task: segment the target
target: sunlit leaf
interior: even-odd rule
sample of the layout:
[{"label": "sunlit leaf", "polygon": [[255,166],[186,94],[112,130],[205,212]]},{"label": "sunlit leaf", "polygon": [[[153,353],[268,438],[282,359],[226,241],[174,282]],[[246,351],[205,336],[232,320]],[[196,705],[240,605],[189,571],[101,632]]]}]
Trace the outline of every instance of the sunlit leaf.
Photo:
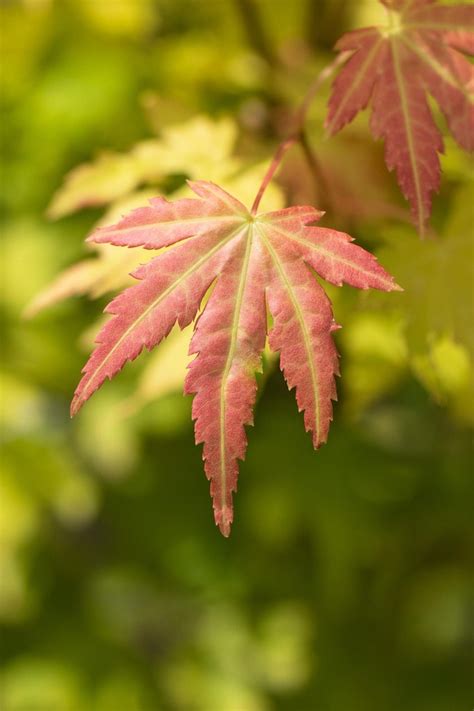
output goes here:
[{"label": "sunlit leaf", "polygon": [[240,165],[240,161],[232,156],[237,136],[237,126],[231,118],[212,119],[203,115],[198,115],[187,121],[166,127],[162,130],[160,139],[141,142],[133,149],[133,155],[141,166],[142,174],[152,179],[156,177],[158,170],[160,174],[184,174],[191,178],[200,178],[204,175],[215,181],[221,180],[223,176],[232,174]]},{"label": "sunlit leaf", "polygon": [[87,0],[75,0],[75,5],[89,24],[95,29],[111,36],[139,38],[150,34],[157,29],[160,23],[160,17],[159,10],[153,0],[117,0],[111,3],[91,2]]},{"label": "sunlit leaf", "polygon": [[98,157],[96,161],[79,166],[69,173],[62,187],[56,194],[48,210],[48,215],[52,218],[58,218],[81,208],[106,204],[118,199],[131,192],[140,181],[142,177],[139,171],[140,164],[132,154],[123,154],[104,152]]},{"label": "sunlit leaf", "polygon": [[163,343],[162,347],[152,353],[142,373],[135,391],[125,404],[125,412],[133,412],[149,402],[174,392],[181,390],[190,360],[189,350],[190,326],[182,330],[175,327]]},{"label": "sunlit leaf", "polygon": [[474,322],[474,305],[471,297],[474,280],[474,261],[472,233],[472,205],[471,188],[468,184],[454,196],[450,210],[450,218],[445,225],[442,236],[421,242],[414,242],[407,231],[398,229],[387,234],[388,246],[381,251],[380,256],[397,275],[405,289],[399,300],[399,305],[407,326],[408,345],[411,351],[425,352],[433,337],[451,336],[457,342],[465,346],[472,357],[474,353],[474,331],[466,325]]},{"label": "sunlit leaf", "polygon": [[418,378],[431,393],[439,403],[446,405],[456,414],[466,421],[474,422],[474,374],[473,363],[466,348],[455,342],[450,338],[446,336],[435,338],[428,348],[426,353],[416,353],[412,359],[412,367]]},{"label": "sunlit leaf", "polygon": [[199,318],[189,351],[196,355],[186,379],[185,392],[194,394],[193,413],[197,443],[204,443],[203,456],[214,502],[215,520],[224,535],[229,535],[232,518],[232,493],[237,488],[238,460],[244,457],[247,443],[244,426],[252,423],[256,391],[255,372],[260,369],[267,328],[266,301],[274,321],[268,337],[271,349],[280,353],[280,364],[290,388],[295,388],[299,409],[304,411],[305,428],[311,431],[315,448],[326,442],[336,392],[334,378],[338,371],[338,358],[331,334],[336,328],[330,302],[310,271],[310,267],[331,283],[341,285],[344,281],[359,288],[398,289],[393,280],[368,252],[351,244],[350,236],[330,229],[312,226],[322,214],[311,207],[297,207],[255,215],[249,213],[245,206],[213,183],[197,182],[190,185],[200,200],[181,199],[172,203],[157,197],[147,207],[139,208],[112,227],[99,229],[89,237],[94,242],[158,250],[173,246],[133,273],[140,283],[115,298],[106,309],[114,316],[98,334],[97,347],[83,370],[84,375],[76,391],[71,410],[74,415],[107,378],[111,379],[127,362],[136,358],[144,348],[151,349],[167,336],[176,321],[182,329],[195,319],[206,291],[216,282],[209,300]]}]

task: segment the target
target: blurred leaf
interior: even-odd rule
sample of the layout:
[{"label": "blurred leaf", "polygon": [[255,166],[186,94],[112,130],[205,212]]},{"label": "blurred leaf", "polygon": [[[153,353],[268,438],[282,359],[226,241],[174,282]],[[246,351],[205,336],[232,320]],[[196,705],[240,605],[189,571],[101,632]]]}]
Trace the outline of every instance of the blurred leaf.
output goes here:
[{"label": "blurred leaf", "polygon": [[182,330],[176,325],[163,343],[160,349],[154,350],[149,356],[141,374],[136,390],[124,404],[124,412],[131,413],[143,407],[146,403],[174,392],[182,391],[188,365],[191,359],[189,352],[190,326]]},{"label": "blurred leaf", "polygon": [[440,403],[448,405],[458,415],[474,423],[474,375],[472,365],[466,348],[445,336],[445,337],[433,339],[426,354],[414,354],[412,361],[413,369],[419,379]]},{"label": "blurred leaf", "polygon": [[30,657],[24,657],[18,659],[7,666],[2,675],[2,711],[58,711],[82,711],[84,707],[84,700],[82,696],[80,681],[76,673],[65,665],[60,662]]},{"label": "blurred leaf", "polygon": [[38,0],[30,3],[8,2],[0,3],[0,22],[2,29],[2,41],[1,50],[4,69],[8,67],[8,71],[2,71],[0,77],[2,98],[9,101],[24,93],[30,87],[43,51],[51,39],[52,30],[51,17],[51,0]]},{"label": "blurred leaf", "polygon": [[2,298],[4,303],[16,316],[25,304],[55,272],[64,256],[59,253],[54,237],[55,229],[26,217],[5,224],[2,230],[2,257],[8,265],[8,269],[4,270]]},{"label": "blurred leaf", "polygon": [[39,430],[44,419],[45,399],[37,389],[26,381],[19,378],[14,375],[0,371],[0,386],[2,405],[0,412],[0,422],[2,439],[6,439],[14,435],[30,433]]},{"label": "blurred leaf", "polygon": [[30,318],[47,308],[70,297],[87,295],[94,299],[111,292],[133,284],[135,280],[129,274],[151,255],[144,256],[143,250],[128,252],[106,245],[104,249],[102,245],[92,249],[99,257],[78,262],[65,270],[47,287],[38,293],[27,306],[24,312],[25,317]]},{"label": "blurred leaf", "polygon": [[31,584],[26,572],[24,562],[18,554],[12,551],[8,551],[0,550],[0,578],[2,582],[0,589],[0,620],[8,624],[17,623],[25,623],[32,614],[35,608],[34,601],[36,591],[31,588]]},{"label": "blurred leaf", "polygon": [[36,530],[38,523],[37,506],[32,496],[21,488],[12,476],[3,473],[0,482],[0,488],[2,504],[2,517],[0,521],[0,552],[2,556],[20,545],[30,538]]},{"label": "blurred leaf", "polygon": [[48,216],[55,219],[84,207],[107,204],[130,193],[141,180],[141,176],[138,172],[138,165],[132,154],[122,154],[108,152],[104,152],[92,163],[83,164],[69,173],[60,189],[55,195],[48,210]]},{"label": "blurred leaf", "polygon": [[406,291],[396,297],[407,326],[407,335],[410,352],[425,351],[430,344],[433,337],[448,335],[460,344],[466,347],[470,355],[474,355],[474,330],[466,325],[474,322],[474,308],[472,286],[474,282],[473,225],[472,203],[470,185],[456,192],[451,209],[450,218],[445,225],[443,236],[416,242],[412,238],[408,231],[401,228],[392,231],[387,239],[388,246],[380,251],[380,257]]},{"label": "blurred leaf", "polygon": [[407,354],[403,331],[403,323],[400,318],[390,315],[364,312],[352,315],[352,319],[345,328],[341,330],[340,339],[345,357],[343,366],[345,379],[343,387],[346,399],[345,404],[351,414],[359,413],[374,401],[397,387],[407,368]]},{"label": "blurred leaf", "polygon": [[416,575],[406,591],[402,621],[402,633],[407,653],[423,657],[448,653],[451,648],[468,643],[470,607],[470,581],[463,570],[454,566],[444,566]]},{"label": "blurred leaf", "polygon": [[309,649],[310,643],[309,635],[310,623],[307,614],[296,606],[290,604],[270,609],[262,621],[260,628],[259,663],[264,684],[270,688],[279,691],[284,691],[301,687],[309,678],[312,668]]},{"label": "blurred leaf", "polygon": [[257,645],[246,622],[236,610],[220,605],[210,606],[202,618],[196,632],[195,645],[206,661],[204,665],[198,665],[191,655],[166,669],[165,685],[172,704],[178,708],[185,708],[191,711],[217,711],[234,708],[249,711],[271,711],[263,693],[258,687],[258,679],[255,673],[255,665],[257,661]]},{"label": "blurred leaf", "polygon": [[470,371],[469,360],[466,350],[461,346],[456,344],[450,339],[445,337],[437,340],[431,344],[429,353],[425,356],[420,355],[414,357],[414,366],[420,378],[425,381],[430,389],[437,394],[439,398],[454,394],[465,388],[469,380]]},{"label": "blurred leaf", "polygon": [[97,398],[96,402],[77,424],[77,436],[83,451],[101,472],[103,476],[112,479],[116,479],[128,474],[136,462],[138,457],[139,447],[136,434],[129,421],[124,418],[123,406],[122,402],[123,398],[119,390],[108,389],[101,398]]},{"label": "blurred leaf", "polygon": [[48,287],[38,293],[27,306],[24,311],[24,315],[27,319],[33,317],[43,310],[69,297],[82,295],[92,291],[97,282],[101,283],[102,280],[101,259],[92,259],[76,263],[62,272]]},{"label": "blurred leaf", "polygon": [[8,476],[17,481],[19,486],[36,502],[35,506],[40,510],[45,508],[53,512],[59,521],[72,528],[81,528],[96,516],[99,504],[99,493],[94,481],[85,475],[78,465],[70,451],[57,443],[38,442],[32,440],[12,440],[4,447],[3,462]]},{"label": "blurred leaf", "polygon": [[[91,707],[93,711],[118,711],[118,709],[123,709],[123,711],[147,711],[151,708],[150,701],[146,699],[143,689],[138,680],[131,676],[126,667],[122,673],[118,673],[102,683],[97,693],[94,705]],[[160,711],[160,707],[153,705],[153,711]]]},{"label": "blurred leaf", "polygon": [[[88,250],[97,254],[97,258],[85,260],[72,265],[59,274],[50,285],[35,295],[24,310],[24,316],[28,318],[33,317],[43,310],[69,297],[87,295],[94,300],[109,292],[113,292],[131,284],[135,281],[130,275],[140,264],[150,258],[150,251],[138,249],[128,251],[120,250],[109,245],[87,245]],[[132,194],[112,204],[96,226],[109,225],[118,220],[123,213],[147,203],[148,199],[155,195],[155,191],[143,190]]]},{"label": "blurred leaf", "polygon": [[383,3],[370,0],[359,0],[353,18],[353,26],[349,29],[358,29],[362,27],[377,26],[383,25],[387,20],[387,10]]},{"label": "blurred leaf", "polygon": [[232,157],[237,136],[237,127],[234,120],[228,117],[212,119],[204,115],[198,115],[187,121],[163,128],[160,140],[148,141],[137,144],[134,153],[141,164],[145,174],[152,179],[156,177],[156,170],[160,171],[161,175],[179,173],[186,174],[189,178],[206,179],[218,182],[222,177],[235,171],[240,164],[238,159]]},{"label": "blurred leaf", "polygon": [[[221,97],[232,93],[235,82],[235,69],[233,64],[238,46],[233,45],[229,32],[234,29],[231,24],[227,29],[226,43],[218,43],[210,22],[201,32],[192,31],[179,33],[161,38],[154,48],[150,60],[160,76],[160,86],[166,86],[168,95],[184,104],[194,105],[200,110],[209,109],[209,102],[205,101],[206,96],[217,94],[222,101]],[[208,6],[201,3],[195,3],[195,7],[212,9],[211,17],[214,21],[221,11],[229,12],[229,4],[219,2]],[[254,86],[261,86],[262,80],[261,70],[246,79],[254,79]],[[239,85],[243,81],[239,76]],[[183,10],[184,15],[189,14]]]},{"label": "blurred leaf", "polygon": [[93,162],[79,166],[69,173],[63,185],[54,197],[48,211],[50,217],[57,218],[86,206],[107,204],[127,195],[143,182],[153,182],[166,175],[183,174],[191,178],[205,177],[210,180],[218,181],[232,173],[240,166],[240,162],[232,157],[237,134],[236,124],[229,118],[213,120],[205,116],[199,115],[189,120],[163,129],[161,138],[140,142],[127,153],[123,154],[104,152]]},{"label": "blurred leaf", "polygon": [[189,711],[221,711],[225,709],[237,709],[244,711],[270,711],[271,707],[261,692],[235,677],[229,677],[209,670],[190,660],[169,669],[167,673],[165,682],[169,696],[174,707],[185,709]]},{"label": "blurred leaf", "polygon": [[106,3],[100,2],[91,2],[91,0],[75,0],[76,7],[91,26],[105,34],[121,37],[142,38],[156,31],[160,21],[159,8],[154,0],[115,0]]},{"label": "blurred leaf", "polygon": [[444,137],[445,147],[445,152],[441,156],[441,161],[442,171],[447,179],[459,181],[463,181],[471,179],[474,168],[473,159],[472,155],[468,154],[459,147],[452,137],[448,135]]}]

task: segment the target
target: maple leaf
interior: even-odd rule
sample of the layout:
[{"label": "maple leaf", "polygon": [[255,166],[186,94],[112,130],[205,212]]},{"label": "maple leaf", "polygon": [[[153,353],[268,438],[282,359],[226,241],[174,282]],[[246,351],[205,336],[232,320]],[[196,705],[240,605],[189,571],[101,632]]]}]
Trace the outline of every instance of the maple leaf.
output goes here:
[{"label": "maple leaf", "polygon": [[255,373],[261,369],[261,357],[267,334],[267,304],[274,322],[269,333],[270,348],[280,353],[280,365],[290,389],[295,388],[299,409],[304,411],[305,429],[311,431],[315,448],[326,441],[332,413],[332,400],[336,398],[334,377],[338,372],[338,356],[331,336],[336,326],[330,302],[311,270],[337,286],[345,282],[359,288],[400,289],[372,255],[354,244],[347,234],[313,225],[323,214],[312,207],[300,206],[254,215],[244,205],[215,184],[201,181],[189,183],[199,199],[181,199],[170,202],[161,197],[152,199],[149,206],[135,210],[112,227],[99,228],[88,239],[94,242],[156,250],[171,246],[132,274],[140,282],[118,295],[105,310],[113,315],[97,337],[98,345],[86,365],[71,406],[72,416],[107,378],[111,379],[127,362],[137,357],[144,348],[151,349],[167,336],[176,322],[182,330],[195,318],[205,294],[213,287],[194,329],[189,352],[195,354],[185,381],[185,393],[194,394],[193,415],[197,443],[202,443],[206,474],[210,481],[216,522],[225,536],[229,535],[232,518],[232,492],[236,490],[239,460],[244,458],[247,444],[245,425],[252,424],[257,387]]},{"label": "maple leaf", "polygon": [[[74,263],[58,274],[54,280],[33,297],[24,310],[24,317],[30,318],[47,308],[70,297],[87,295],[94,300],[111,291],[117,291],[129,285],[132,280],[129,273],[137,268],[143,260],[143,250],[134,250],[133,254],[124,252],[106,244],[101,245],[91,244],[89,246],[94,257]],[[99,227],[111,223],[130,210],[141,205],[147,200],[155,195],[156,191],[148,189],[136,192],[112,204],[95,227]]]},{"label": "maple leaf", "polygon": [[439,153],[443,151],[443,141],[428,104],[428,92],[436,99],[457,142],[467,151],[474,148],[474,67],[462,53],[474,54],[474,7],[466,5],[442,6],[431,0],[381,0],[388,10],[389,27],[370,27],[347,33],[336,44],[337,50],[353,52],[334,82],[326,123],[327,132],[332,135],[353,119],[357,113],[371,103],[371,130],[374,137],[385,139],[385,154],[388,168],[395,171],[403,193],[410,202],[415,223],[422,234],[431,210],[432,193],[439,189],[440,181]]},{"label": "maple leaf", "polygon": [[[465,296],[471,292],[474,281],[474,247],[472,237],[472,204],[473,184],[467,183],[456,191],[452,197],[447,219],[442,232],[437,239],[414,243],[409,234],[399,226],[384,235],[385,244],[380,253],[385,263],[397,273],[405,288],[398,305],[403,311],[408,344],[412,353],[424,353],[429,345],[447,335],[464,348],[474,363],[474,329],[465,326],[474,322],[474,300]],[[391,306],[383,296],[380,301],[385,312]]]},{"label": "maple leaf", "polygon": [[135,144],[129,151],[123,154],[104,150],[91,162],[79,165],[67,174],[61,186],[55,194],[47,211],[48,216],[54,219],[59,218],[85,207],[95,207],[122,200],[142,183],[155,184],[163,180],[165,176],[183,174],[192,179],[203,173],[218,183],[242,171],[242,163],[233,155],[237,136],[237,125],[228,117],[212,119],[205,115],[199,115],[182,123],[161,129],[161,137],[148,139]]}]

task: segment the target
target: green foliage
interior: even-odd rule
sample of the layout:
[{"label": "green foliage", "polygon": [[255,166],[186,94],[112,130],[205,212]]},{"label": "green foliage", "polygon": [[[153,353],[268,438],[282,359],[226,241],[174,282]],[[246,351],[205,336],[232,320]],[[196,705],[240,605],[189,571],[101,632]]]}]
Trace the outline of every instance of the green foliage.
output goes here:
[{"label": "green foliage", "polygon": [[[208,515],[206,486],[189,422],[190,403],[175,391],[184,367],[185,351],[172,336],[166,350],[134,365],[92,402],[77,422],[68,421],[68,402],[93,336],[88,325],[99,309],[82,297],[65,301],[24,322],[20,314],[60,270],[84,259],[86,278],[76,289],[105,303],[104,294],[122,288],[131,261],[118,263],[120,250],[86,253],[82,240],[95,224],[142,202],[150,192],[179,196],[185,177],[216,178],[247,201],[285,124],[287,106],[299,101],[312,76],[332,58],[306,27],[312,2],[256,1],[269,57],[246,25],[241,2],[128,1],[102,4],[79,0],[22,2],[1,3],[4,27],[2,93],[4,141],[3,252],[6,263],[3,300],[4,336],[1,393],[2,455],[0,529],[1,706],[7,711],[156,711],[265,711],[318,708],[324,711],[449,711],[471,704],[468,628],[472,513],[470,493],[472,398],[472,208],[469,160],[447,143],[443,185],[433,219],[434,234],[419,242],[363,119],[330,142],[322,143],[326,89],[311,110],[308,135],[328,175],[318,186],[296,152],[283,170],[272,200],[299,196],[327,210],[327,222],[352,233],[390,269],[406,290],[397,300],[333,293],[337,321],[347,324],[338,334],[344,383],[329,444],[315,456],[280,378],[269,375],[256,412],[256,428],[241,475],[237,528],[229,542],[218,539]],[[44,216],[52,195],[62,188],[63,176],[84,162],[94,165],[103,152],[127,165],[125,185],[105,162],[102,202],[52,223]],[[373,3],[346,3],[333,37],[351,28],[381,22]],[[321,27],[331,12],[331,3],[321,3]],[[78,207],[85,195],[68,196],[70,209]]]}]

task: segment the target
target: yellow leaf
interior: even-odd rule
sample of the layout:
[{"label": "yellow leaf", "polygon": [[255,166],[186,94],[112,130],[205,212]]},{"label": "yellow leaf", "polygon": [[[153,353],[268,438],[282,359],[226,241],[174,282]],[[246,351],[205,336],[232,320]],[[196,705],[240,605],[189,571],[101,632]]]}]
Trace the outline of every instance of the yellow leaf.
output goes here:
[{"label": "yellow leaf", "polygon": [[48,216],[52,218],[59,218],[81,208],[106,204],[127,194],[140,182],[139,164],[131,154],[121,154],[109,152],[102,152],[95,161],[78,166],[68,174],[62,186],[56,193],[48,209]]}]

